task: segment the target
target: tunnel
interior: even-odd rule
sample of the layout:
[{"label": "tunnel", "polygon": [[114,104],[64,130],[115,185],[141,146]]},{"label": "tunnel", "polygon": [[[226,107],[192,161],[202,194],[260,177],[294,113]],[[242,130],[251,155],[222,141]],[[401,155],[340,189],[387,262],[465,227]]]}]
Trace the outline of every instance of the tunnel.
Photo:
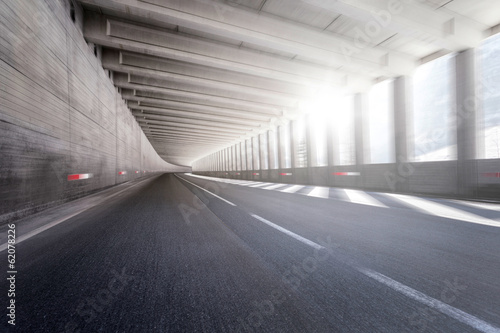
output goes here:
[{"label": "tunnel", "polygon": [[3,309],[0,332],[232,332],[454,332],[500,332],[500,2],[491,0],[0,0],[0,249],[3,274],[0,290]]}]

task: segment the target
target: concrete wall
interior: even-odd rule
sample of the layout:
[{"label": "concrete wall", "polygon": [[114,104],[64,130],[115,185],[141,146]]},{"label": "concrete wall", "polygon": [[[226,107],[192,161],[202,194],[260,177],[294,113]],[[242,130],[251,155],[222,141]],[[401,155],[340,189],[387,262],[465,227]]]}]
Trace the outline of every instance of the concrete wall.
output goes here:
[{"label": "concrete wall", "polygon": [[[90,193],[103,188],[162,171],[188,171],[167,163],[158,156],[112,83],[112,75],[103,69],[100,62],[100,49],[86,43],[82,34],[83,11],[75,2],[75,23],[70,16],[70,0],[52,0],[20,1],[0,0],[0,200],[0,222],[12,220],[62,202]],[[68,180],[68,174],[90,174],[94,177],[83,180]]]}]

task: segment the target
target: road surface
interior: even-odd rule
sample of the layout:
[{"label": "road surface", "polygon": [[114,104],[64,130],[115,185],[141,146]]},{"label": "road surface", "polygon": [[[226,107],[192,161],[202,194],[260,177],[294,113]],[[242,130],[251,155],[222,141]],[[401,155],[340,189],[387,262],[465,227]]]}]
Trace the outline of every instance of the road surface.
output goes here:
[{"label": "road surface", "polygon": [[[15,326],[9,325],[6,308],[1,328],[8,332],[364,332],[500,332],[500,209],[497,205],[319,187],[215,179],[190,175],[165,174],[138,182],[108,197],[104,195],[70,214],[65,210],[46,220],[59,222],[45,229],[40,229],[43,213],[16,223],[17,231],[15,297]],[[1,294],[7,295],[9,281],[5,278],[0,285]],[[7,272],[7,251],[3,250],[2,259]],[[6,231],[3,225],[2,244],[6,242]]]}]

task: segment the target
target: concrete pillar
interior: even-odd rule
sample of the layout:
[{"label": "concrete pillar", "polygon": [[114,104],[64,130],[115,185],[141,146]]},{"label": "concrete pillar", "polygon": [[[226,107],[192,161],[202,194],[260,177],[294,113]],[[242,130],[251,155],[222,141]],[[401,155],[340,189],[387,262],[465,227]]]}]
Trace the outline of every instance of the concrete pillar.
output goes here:
[{"label": "concrete pillar", "polygon": [[291,167],[294,171],[295,170],[296,160],[295,152],[296,142],[293,136],[294,132],[294,122],[296,121],[290,121],[288,125],[289,126],[290,136],[289,135],[290,140],[291,158]]},{"label": "concrete pillar", "polygon": [[[240,147],[240,153],[241,167],[241,171],[247,170],[246,157],[245,152],[246,154],[246,144],[244,139],[243,141],[239,143]],[[244,175],[244,173],[241,174]]]},{"label": "concrete pillar", "polygon": [[246,165],[244,169],[243,167],[243,156],[242,143],[240,143],[242,142],[238,143],[239,147],[239,154],[240,164],[240,168],[239,172],[240,170],[242,177],[243,175],[243,170],[246,169]]},{"label": "concrete pillar", "polygon": [[261,147],[261,135],[259,134],[257,134],[257,154],[259,161],[259,175],[261,179],[262,177],[262,167],[263,165]]},{"label": "concrete pillar", "polygon": [[271,168],[270,157],[270,142],[269,138],[270,132],[268,129],[265,134],[267,140],[266,141],[266,145],[265,149],[267,149],[267,164],[269,172],[270,172]]},{"label": "concrete pillar", "polygon": [[294,121],[290,121],[288,125],[289,127],[289,136],[290,142],[288,143],[290,148],[290,155],[292,175],[291,180],[292,183],[296,183],[297,181],[296,166],[295,168],[296,162],[296,157],[297,159],[295,152],[297,143],[295,139],[294,138],[294,125],[295,119]]},{"label": "concrete pillar", "polygon": [[366,110],[367,98],[366,94],[362,93],[357,93],[354,97],[354,116],[355,138],[355,144],[356,150],[355,154],[356,158],[356,165],[360,168],[364,165],[365,161],[365,142],[364,131],[365,127],[364,122],[364,111]]},{"label": "concrete pillar", "polygon": [[335,159],[334,157],[337,152],[338,154],[338,145],[335,145],[335,135],[339,135],[338,134],[334,132],[333,122],[329,121],[327,122],[326,128],[327,134],[326,138],[327,142],[327,166],[330,168],[334,166],[335,164]]},{"label": "concrete pillar", "polygon": [[268,164],[269,174],[271,174],[271,165],[270,160],[271,162],[271,157],[270,140],[270,132],[272,131],[268,130],[265,135],[267,136],[267,144],[268,160]]},{"label": "concrete pillar", "polygon": [[282,142],[281,135],[281,126],[278,126],[276,130],[277,130],[277,136],[278,162],[278,167],[279,173],[283,172],[281,171],[284,167],[284,166],[281,161],[282,155],[283,154],[282,151],[281,146],[282,148],[281,140]]},{"label": "concrete pillar", "polygon": [[220,172],[222,167],[221,162],[220,155],[220,151],[218,151],[217,154],[217,171]]},{"label": "concrete pillar", "polygon": [[236,144],[233,144],[232,147],[233,164],[233,171],[238,171],[236,148]]},{"label": "concrete pillar", "polygon": [[225,151],[224,149],[220,151],[221,155],[221,171],[225,172],[226,170],[225,155]]},{"label": "concrete pillar", "polygon": [[314,182],[314,176],[312,168],[313,165],[312,160],[312,146],[310,122],[310,116],[308,116],[304,118],[304,119],[306,147],[306,158],[307,178],[305,181],[306,184],[313,184]]},{"label": "concrete pillar", "polygon": [[468,49],[457,54],[455,59],[456,83],[456,112],[457,146],[457,175],[458,195],[471,197],[476,195],[477,181],[476,146],[476,119],[477,107],[476,84],[475,61],[475,49]]},{"label": "concrete pillar", "polygon": [[[334,128],[333,121],[328,120],[326,127],[326,134],[327,132],[326,138],[327,142],[326,146],[327,152],[327,175],[326,179],[327,185],[335,185],[334,183],[333,168],[335,165],[335,154],[338,154],[338,146],[336,138],[335,140],[336,135],[338,138],[338,133],[334,133]],[[340,112],[344,112],[341,109]]]},{"label": "concrete pillar", "polygon": [[366,115],[368,97],[366,93],[357,93],[354,97],[354,116],[355,138],[356,171],[360,172],[362,174],[357,178],[356,186],[361,187],[365,184],[364,177],[365,177],[364,166],[366,160],[367,154],[365,151],[366,142],[365,131],[366,127],[365,122],[365,113]]},{"label": "concrete pillar", "polygon": [[[306,144],[306,153],[307,159],[306,166],[309,170],[312,166],[312,144],[311,135],[310,122],[310,118],[308,115],[304,120]],[[309,179],[311,179],[310,176]]]},{"label": "concrete pillar", "polygon": [[232,148],[233,164],[233,171],[237,172],[238,171],[237,156],[236,148],[236,144],[233,144],[231,150]]},{"label": "concrete pillar", "polygon": [[[260,158],[259,145],[259,137],[257,134],[257,140],[254,140],[253,136],[251,139],[252,147],[252,160],[253,170],[258,171],[260,168],[260,163],[259,164],[259,168],[257,170],[257,160],[255,157],[257,156],[259,159],[259,163],[260,162]],[[257,144],[255,144],[255,141],[257,141]],[[256,152],[257,150],[257,154]]]},{"label": "concrete pillar", "polygon": [[392,189],[398,192],[409,192],[409,178],[413,172],[413,168],[409,161],[407,121],[407,115],[411,105],[409,90],[409,77],[402,76],[395,79],[393,83],[393,100],[394,120],[395,142],[395,155],[396,159],[395,178],[393,178],[394,186]]}]

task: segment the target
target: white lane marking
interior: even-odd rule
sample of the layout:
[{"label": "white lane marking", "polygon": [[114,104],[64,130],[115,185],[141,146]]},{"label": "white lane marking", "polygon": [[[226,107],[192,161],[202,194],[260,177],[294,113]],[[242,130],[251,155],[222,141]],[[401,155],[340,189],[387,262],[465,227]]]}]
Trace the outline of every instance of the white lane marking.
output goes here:
[{"label": "white lane marking", "polygon": [[275,185],[268,186],[263,188],[263,189],[268,190],[272,190],[282,187],[289,185],[287,184],[273,184]]},{"label": "white lane marking", "polygon": [[[124,192],[132,188],[141,184],[151,178],[148,178],[141,181],[136,184],[126,188],[118,192],[104,198],[104,200],[97,203],[93,205],[87,206],[85,208],[81,209],[74,213],[72,213],[57,220],[42,226],[25,234],[22,236],[16,238],[16,245],[36,235],[57,225],[79,214],[100,204],[104,201],[114,197],[120,195]],[[4,244],[0,245],[0,252],[6,250],[8,246],[8,242]]]},{"label": "white lane marking", "polygon": [[[91,207],[87,207],[83,209],[81,209],[76,212],[64,217],[45,225],[38,228],[21,236],[16,238],[16,244],[18,244],[38,234],[59,224],[85,211],[93,207],[92,205]],[[1,252],[7,249],[8,245],[7,243],[0,245],[0,252]]]},{"label": "white lane marking", "polygon": [[296,185],[292,186],[283,190],[281,190],[281,192],[292,193],[294,193],[304,188],[306,186],[300,185]]},{"label": "white lane marking", "polygon": [[348,198],[350,202],[358,204],[362,204],[367,205],[379,207],[388,208],[388,207],[365,192],[363,191],[348,189],[343,189],[345,194]]},{"label": "white lane marking", "polygon": [[221,182],[233,184],[238,185],[243,185],[243,186],[251,184],[255,184],[258,182],[252,181],[235,179],[225,178],[209,177],[207,176],[197,175],[190,173],[185,173],[183,174],[192,177],[209,180],[217,182]]},{"label": "white lane marking", "polygon": [[324,187],[316,186],[307,196],[322,198],[329,198],[329,189],[328,187]]},{"label": "white lane marking", "polygon": [[239,184],[238,185],[246,186],[254,184],[258,183],[257,182],[251,181],[247,181]]},{"label": "white lane marking", "polygon": [[194,174],[190,173],[185,173],[183,174],[191,177],[202,178],[206,179],[210,178],[214,178],[212,177],[210,177],[199,175]]},{"label": "white lane marking", "polygon": [[186,182],[204,191],[221,200],[233,206],[235,206],[237,205],[233,203],[211,192],[189,181],[174,174],[177,178],[181,179]]},{"label": "white lane marking", "polygon": [[385,193],[384,195],[388,196],[400,201],[404,204],[420,210],[428,214],[468,222],[496,227],[500,227],[500,222],[495,221],[487,218],[458,209],[441,204],[428,200],[420,198],[397,194]]},{"label": "white lane marking", "polygon": [[259,184],[247,186],[250,187],[257,188],[259,187],[272,185],[274,183],[259,183]]},{"label": "white lane marking", "polygon": [[274,228],[279,231],[292,237],[297,240],[318,250],[324,249],[324,247],[310,240],[292,232],[267,220],[255,214],[250,214],[251,216],[264,223]]},{"label": "white lane marking", "polygon": [[477,330],[487,333],[499,333],[500,329],[480,319],[454,307],[426,295],[418,291],[400,283],[382,274],[368,269],[358,268],[358,271],[367,276],[410,298],[415,300],[442,313]]},{"label": "white lane marking", "polygon": [[[384,275],[375,271],[369,269],[358,267],[348,264],[364,275],[376,281],[385,285],[409,298],[421,303],[438,311],[479,331],[486,333],[500,333],[500,329],[478,318],[438,300],[424,294]],[[249,214],[254,218],[297,240],[318,250],[326,249],[322,246],[271,222],[255,214]]]},{"label": "white lane marking", "polygon": [[263,182],[258,182],[253,181],[246,183],[245,186],[251,187],[256,185],[263,184]]}]

